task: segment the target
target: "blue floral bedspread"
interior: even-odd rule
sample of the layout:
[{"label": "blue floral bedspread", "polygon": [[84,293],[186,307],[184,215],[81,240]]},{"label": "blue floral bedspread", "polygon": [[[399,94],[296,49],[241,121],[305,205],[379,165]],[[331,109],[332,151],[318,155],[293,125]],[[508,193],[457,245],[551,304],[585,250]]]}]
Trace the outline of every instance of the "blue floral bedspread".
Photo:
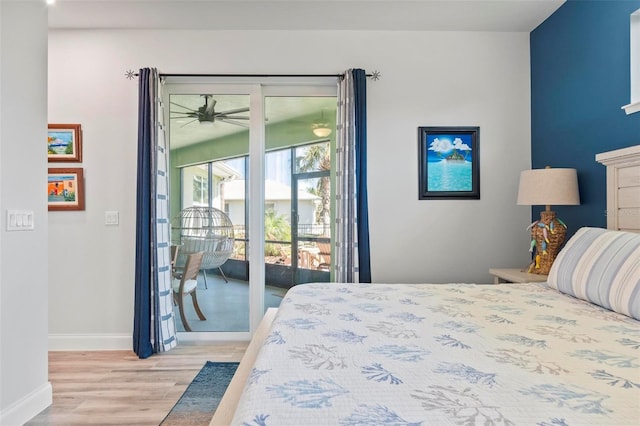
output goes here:
[{"label": "blue floral bedspread", "polygon": [[233,421],[234,425],[297,425],[388,425],[640,425],[640,322],[547,288],[544,283],[485,285],[463,284],[347,284],[323,283],[296,286],[287,293],[247,382]]}]

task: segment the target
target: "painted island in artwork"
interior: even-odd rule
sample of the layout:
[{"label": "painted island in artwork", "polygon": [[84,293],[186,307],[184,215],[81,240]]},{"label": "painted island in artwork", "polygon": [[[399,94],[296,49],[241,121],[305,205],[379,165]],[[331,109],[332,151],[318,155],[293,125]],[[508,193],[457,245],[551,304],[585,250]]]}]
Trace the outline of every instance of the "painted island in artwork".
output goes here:
[{"label": "painted island in artwork", "polygon": [[457,134],[453,135],[443,134],[427,134],[427,142],[428,150],[427,160],[428,164],[427,191],[471,191],[473,188],[473,180],[472,167],[473,153],[472,134]]}]

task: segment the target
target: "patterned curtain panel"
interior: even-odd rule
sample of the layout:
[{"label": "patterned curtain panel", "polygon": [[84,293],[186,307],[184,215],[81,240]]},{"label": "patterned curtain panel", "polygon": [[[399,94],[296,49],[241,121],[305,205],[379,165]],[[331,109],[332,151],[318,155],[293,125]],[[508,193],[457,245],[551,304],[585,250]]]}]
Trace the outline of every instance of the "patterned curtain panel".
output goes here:
[{"label": "patterned curtain panel", "polygon": [[168,153],[163,122],[162,85],[156,69],[144,68],[139,73],[138,163],[137,180],[137,210],[135,299],[133,349],[140,358],[145,358],[155,353],[169,350],[177,345],[173,310],[173,297],[171,284],[170,250],[170,228],[168,198]]},{"label": "patterned curtain panel", "polygon": [[371,282],[366,173],[366,75],[363,69],[353,69],[346,71],[339,87],[337,135],[336,176],[337,185],[336,216],[335,279],[338,282]]}]

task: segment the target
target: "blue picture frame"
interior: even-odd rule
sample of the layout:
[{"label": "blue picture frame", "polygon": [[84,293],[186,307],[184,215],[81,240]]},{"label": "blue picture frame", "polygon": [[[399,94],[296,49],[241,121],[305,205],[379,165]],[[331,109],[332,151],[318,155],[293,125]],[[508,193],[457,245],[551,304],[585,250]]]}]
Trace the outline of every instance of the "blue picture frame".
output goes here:
[{"label": "blue picture frame", "polygon": [[454,127],[418,127],[419,153],[419,200],[440,199],[480,199],[479,146],[479,127],[461,126]]}]

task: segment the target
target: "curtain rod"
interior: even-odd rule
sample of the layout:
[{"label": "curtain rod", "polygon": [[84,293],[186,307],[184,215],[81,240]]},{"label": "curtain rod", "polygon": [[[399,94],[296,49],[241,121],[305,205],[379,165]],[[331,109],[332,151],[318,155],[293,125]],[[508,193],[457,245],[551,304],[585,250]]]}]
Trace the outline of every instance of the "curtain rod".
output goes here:
[{"label": "curtain rod", "polygon": [[[343,78],[345,74],[194,74],[186,73],[188,74],[172,73],[158,73],[159,77],[248,77],[263,78],[278,77],[282,78],[301,77],[328,77]],[[379,71],[373,71],[372,73],[364,75],[369,78],[376,81],[380,78],[381,74]],[[128,70],[125,75],[129,80],[140,75],[132,70]]]}]

